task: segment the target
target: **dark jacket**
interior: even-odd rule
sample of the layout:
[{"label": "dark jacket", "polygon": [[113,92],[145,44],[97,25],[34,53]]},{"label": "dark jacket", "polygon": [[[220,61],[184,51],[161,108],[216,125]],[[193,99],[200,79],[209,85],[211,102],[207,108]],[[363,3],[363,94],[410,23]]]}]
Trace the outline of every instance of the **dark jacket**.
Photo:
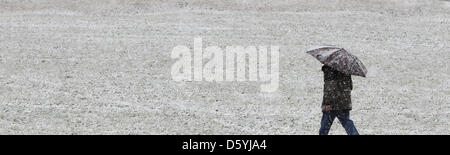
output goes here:
[{"label": "dark jacket", "polygon": [[324,93],[322,106],[322,110],[324,110],[326,105],[330,105],[332,109],[333,110],[350,110],[352,109],[351,100],[352,80],[350,75],[347,75],[332,68],[328,66],[325,65],[321,68],[324,73]]}]

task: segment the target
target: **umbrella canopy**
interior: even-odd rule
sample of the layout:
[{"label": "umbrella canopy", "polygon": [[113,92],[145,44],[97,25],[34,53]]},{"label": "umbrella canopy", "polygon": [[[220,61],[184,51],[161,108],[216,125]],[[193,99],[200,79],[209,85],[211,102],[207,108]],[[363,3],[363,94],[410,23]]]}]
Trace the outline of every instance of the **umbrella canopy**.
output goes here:
[{"label": "umbrella canopy", "polygon": [[331,46],[319,46],[321,47],[316,47],[308,49],[306,53],[310,54],[321,62],[321,63],[331,67],[339,71],[348,75],[355,75],[359,76],[366,77],[367,71],[366,67],[363,64],[357,57],[351,54],[344,49],[342,48]]}]

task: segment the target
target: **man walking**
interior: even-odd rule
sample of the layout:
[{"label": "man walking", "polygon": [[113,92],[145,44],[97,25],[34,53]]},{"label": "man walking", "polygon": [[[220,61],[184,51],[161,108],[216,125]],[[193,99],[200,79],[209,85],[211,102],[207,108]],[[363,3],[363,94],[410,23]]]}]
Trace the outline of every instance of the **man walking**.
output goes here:
[{"label": "man walking", "polygon": [[320,135],[327,135],[335,118],[337,117],[342,125],[345,129],[348,135],[360,135],[354,125],[352,120],[350,120],[350,111],[352,108],[351,102],[351,98],[352,82],[351,75],[347,75],[332,68],[326,65],[321,68],[324,73],[324,93],[322,105],[322,109],[323,115],[321,121],[321,126],[319,132]]}]

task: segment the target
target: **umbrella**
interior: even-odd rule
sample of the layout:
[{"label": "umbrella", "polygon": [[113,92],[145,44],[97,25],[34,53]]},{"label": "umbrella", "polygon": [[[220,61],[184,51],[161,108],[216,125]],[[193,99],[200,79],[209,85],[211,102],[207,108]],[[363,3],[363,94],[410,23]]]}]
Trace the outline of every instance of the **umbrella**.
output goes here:
[{"label": "umbrella", "polygon": [[355,56],[346,51],[345,49],[337,47],[331,46],[319,46],[321,47],[316,47],[308,49],[306,53],[310,54],[321,62],[321,63],[331,67],[339,71],[348,75],[355,75],[359,76],[366,77],[367,71],[367,70],[361,61]]}]

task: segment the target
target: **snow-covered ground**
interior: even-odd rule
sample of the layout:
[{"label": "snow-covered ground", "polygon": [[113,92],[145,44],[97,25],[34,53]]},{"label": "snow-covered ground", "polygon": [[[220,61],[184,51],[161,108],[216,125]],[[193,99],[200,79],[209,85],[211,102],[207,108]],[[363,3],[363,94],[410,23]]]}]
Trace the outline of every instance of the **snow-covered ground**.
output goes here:
[{"label": "snow-covered ground", "polygon": [[[441,0],[380,0],[361,0],[357,1],[337,0],[276,0],[231,0],[227,1],[205,0],[115,0],[0,0],[0,134],[317,134],[321,117],[320,104],[322,99],[323,75],[320,70],[321,64],[305,52],[308,48],[319,45],[337,45],[345,48],[363,61],[369,72],[367,78],[353,77],[354,82],[352,119],[361,134],[450,134],[450,2]],[[260,82],[173,82],[170,72],[174,60],[170,57],[172,48],[178,45],[192,46],[195,37],[202,37],[204,46],[217,45],[222,47],[230,45],[280,45],[280,86],[278,91],[273,93],[260,93]],[[336,119],[330,134],[346,134]]]}]

